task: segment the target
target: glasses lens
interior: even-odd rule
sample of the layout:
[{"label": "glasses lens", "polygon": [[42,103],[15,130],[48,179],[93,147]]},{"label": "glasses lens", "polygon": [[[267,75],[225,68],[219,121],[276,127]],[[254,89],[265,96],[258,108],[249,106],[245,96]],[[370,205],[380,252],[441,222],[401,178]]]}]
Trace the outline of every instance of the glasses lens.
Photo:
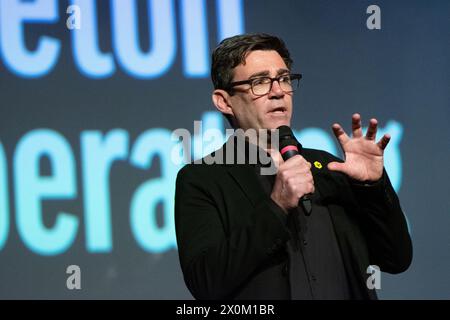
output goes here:
[{"label": "glasses lens", "polygon": [[292,92],[293,90],[292,83],[290,78],[281,78],[279,82],[280,84],[281,89],[285,92]]},{"label": "glasses lens", "polygon": [[[273,84],[272,79],[267,77],[263,77],[256,79],[251,83],[253,94],[258,95],[265,95],[270,91]],[[284,92],[289,93],[294,91],[298,88],[299,84],[299,79],[290,75],[284,75],[286,76],[281,76],[278,80],[280,87]]]},{"label": "glasses lens", "polygon": [[280,85],[283,91],[288,92],[292,92],[296,90],[298,88],[299,84],[299,79],[298,77],[289,75],[290,76],[282,77],[280,80]]},{"label": "glasses lens", "polygon": [[257,95],[263,95],[267,94],[270,90],[271,84],[271,79],[269,78],[258,78],[253,81],[251,85],[252,85],[252,89],[254,94]]}]

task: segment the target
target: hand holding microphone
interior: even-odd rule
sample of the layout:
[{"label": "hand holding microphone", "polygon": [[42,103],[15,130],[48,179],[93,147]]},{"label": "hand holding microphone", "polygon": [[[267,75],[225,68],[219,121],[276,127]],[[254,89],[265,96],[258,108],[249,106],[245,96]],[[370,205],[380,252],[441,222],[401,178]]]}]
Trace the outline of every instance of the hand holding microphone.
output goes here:
[{"label": "hand holding microphone", "polygon": [[290,128],[286,126],[282,126],[278,128],[279,130],[280,143],[279,145],[280,153],[284,161],[279,166],[273,189],[271,195],[272,200],[287,212],[292,209],[300,205],[304,210],[306,215],[311,214],[311,201],[309,197],[314,191],[314,182],[311,170],[311,164],[301,156],[301,146],[295,138]]}]

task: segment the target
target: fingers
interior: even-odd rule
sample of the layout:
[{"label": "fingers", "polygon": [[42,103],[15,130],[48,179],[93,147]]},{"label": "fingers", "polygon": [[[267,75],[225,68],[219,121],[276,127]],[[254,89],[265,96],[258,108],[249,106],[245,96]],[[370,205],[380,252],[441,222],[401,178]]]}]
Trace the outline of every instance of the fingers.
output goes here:
[{"label": "fingers", "polygon": [[313,194],[315,191],[314,181],[312,179],[310,182],[306,183],[302,189],[303,190],[297,190],[299,191],[298,198],[300,198],[305,195],[309,194]]},{"label": "fingers", "polygon": [[[363,134],[360,114],[356,113],[352,115],[352,136],[355,138],[359,138],[363,136]],[[370,119],[368,128],[366,134],[365,139],[375,141],[378,127],[378,122],[376,118]],[[335,123],[332,127],[334,133],[341,145],[345,144],[350,139],[343,129],[339,124]]]},{"label": "fingers", "polygon": [[284,171],[281,173],[283,181],[286,181],[288,185],[294,186],[302,184],[314,184],[314,181],[313,176],[311,172],[301,173],[297,173],[290,171]]},{"label": "fingers", "polygon": [[287,160],[282,164],[284,170],[289,170],[294,169],[295,171],[304,172],[309,171],[311,168],[311,163],[309,162],[300,155],[297,155]]},{"label": "fingers", "polygon": [[314,184],[314,179],[311,171],[305,172],[296,172],[292,169],[290,170],[285,170],[280,173],[280,177],[283,182],[284,187],[287,189],[290,194],[294,196],[294,200],[298,200],[301,196],[305,194],[312,193],[315,191]]},{"label": "fingers", "polygon": [[[289,159],[285,162],[282,165],[279,169],[282,179],[287,181],[292,179],[291,183],[298,182],[296,183],[302,182],[313,181],[313,178],[311,170],[311,163],[307,162],[302,156],[298,155]],[[300,181],[296,181],[297,178]]]},{"label": "fingers", "polygon": [[305,194],[312,193],[315,191],[314,184],[314,179],[311,170],[311,164],[305,160],[302,156],[297,155],[285,161],[280,167],[277,173],[276,180],[271,195],[272,199],[284,209],[295,207],[298,205],[298,199]]},{"label": "fingers", "polygon": [[334,134],[341,145],[345,144],[346,142],[350,140],[350,139],[341,126],[337,123],[335,123],[334,125],[333,123],[332,129]]},{"label": "fingers", "polygon": [[327,166],[329,170],[333,171],[344,172],[345,174],[345,165],[344,163],[336,162],[329,162]]},{"label": "fingers", "polygon": [[366,133],[366,139],[371,140],[375,140],[377,131],[377,125],[378,123],[376,119],[372,118],[371,120],[370,118],[369,126]]},{"label": "fingers", "polygon": [[363,133],[362,135],[361,118],[361,116],[357,113],[356,113],[352,115],[352,133],[353,137],[357,138],[362,137]]},{"label": "fingers", "polygon": [[380,140],[377,144],[382,150],[384,150],[388,144],[391,138],[391,136],[389,134],[385,134]]}]

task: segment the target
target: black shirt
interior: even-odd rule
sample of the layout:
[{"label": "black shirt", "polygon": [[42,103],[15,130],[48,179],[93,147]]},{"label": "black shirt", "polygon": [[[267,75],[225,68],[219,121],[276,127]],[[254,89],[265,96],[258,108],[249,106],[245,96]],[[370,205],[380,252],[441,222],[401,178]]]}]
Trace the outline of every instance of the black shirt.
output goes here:
[{"label": "black shirt", "polygon": [[[287,250],[289,258],[289,272],[291,291],[291,298],[295,300],[302,299],[352,299],[346,273],[330,216],[327,207],[321,204],[319,189],[311,196],[312,208],[311,214],[307,217],[301,207],[291,210],[288,215],[272,200],[274,210],[289,230],[291,238],[287,243]],[[270,196],[275,180],[276,175],[261,175],[261,165],[255,165],[256,172],[265,191]]]}]

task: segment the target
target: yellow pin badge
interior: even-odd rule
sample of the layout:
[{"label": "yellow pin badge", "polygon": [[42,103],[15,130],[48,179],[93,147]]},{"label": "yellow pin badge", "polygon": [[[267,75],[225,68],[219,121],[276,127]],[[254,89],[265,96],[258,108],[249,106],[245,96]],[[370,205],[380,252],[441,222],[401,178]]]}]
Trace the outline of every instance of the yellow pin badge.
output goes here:
[{"label": "yellow pin badge", "polygon": [[321,169],[322,168],[322,164],[318,161],[316,161],[315,160],[314,165],[317,169]]}]

